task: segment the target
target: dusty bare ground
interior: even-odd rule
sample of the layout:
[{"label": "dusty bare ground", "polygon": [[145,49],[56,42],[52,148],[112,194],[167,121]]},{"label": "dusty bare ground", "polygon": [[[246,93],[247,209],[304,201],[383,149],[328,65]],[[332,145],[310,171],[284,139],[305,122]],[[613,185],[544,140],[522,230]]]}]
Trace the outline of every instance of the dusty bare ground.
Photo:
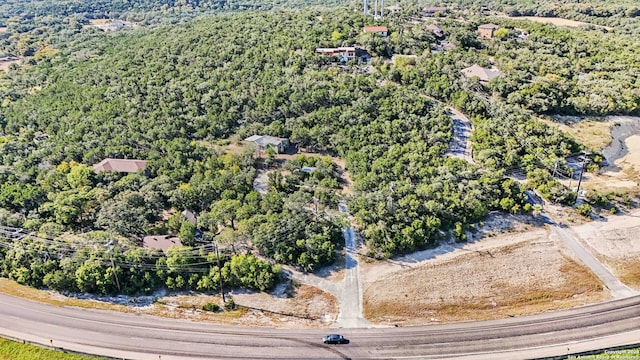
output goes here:
[{"label": "dusty bare ground", "polygon": [[[613,116],[603,119],[581,119],[577,117],[555,117],[553,121],[542,119],[546,124],[556,127],[572,136],[590,149],[601,151],[614,157],[613,159],[607,159],[610,165],[605,167],[597,174],[585,173],[583,179],[583,188],[589,190],[597,190],[601,192],[619,191],[633,193],[637,193],[640,182],[640,135],[634,134],[637,130],[636,126],[627,124],[640,122],[640,118],[634,117],[626,117]],[[562,181],[567,186],[576,186],[576,181]],[[609,145],[614,145],[611,150],[605,150]],[[619,130],[623,127],[627,130]]]},{"label": "dusty bare ground", "polygon": [[558,26],[576,27],[585,26],[593,26],[610,30],[613,28],[609,27],[596,25],[584,22],[576,21],[567,19],[546,17],[526,16],[515,17],[507,16],[499,16],[502,17],[507,18],[515,20],[527,20],[540,23],[551,24]]},{"label": "dusty bare ground", "polygon": [[209,312],[202,310],[203,305],[210,303],[222,305],[221,298],[217,295],[170,295],[157,298],[152,304],[124,305],[111,302],[68,297],[54,291],[39,290],[17,284],[4,278],[0,278],[0,292],[58,306],[71,306],[83,308],[110,310],[200,321],[207,321],[235,325],[281,327],[291,328],[302,327],[328,327],[338,316],[338,305],[335,297],[315,287],[298,283],[270,294],[257,292],[240,292],[228,294],[227,300],[231,296],[239,308],[232,311]]},{"label": "dusty bare ground", "polygon": [[[500,234],[489,232],[490,236],[461,247],[451,246],[412,255],[417,260],[427,257],[426,261],[412,262],[411,258],[363,265],[362,277],[365,318],[374,323],[412,325],[436,321],[455,321],[487,319],[529,314],[605,300],[609,298],[609,294],[603,291],[601,282],[587,269],[575,261],[570,254],[544,226],[534,227],[517,221],[509,220],[514,229]],[[488,224],[488,228],[495,228],[495,224]],[[496,217],[495,222],[499,224],[500,218]]]},{"label": "dusty bare ground", "polygon": [[640,239],[638,235],[640,231],[640,211],[637,210],[624,216],[610,216],[602,221],[591,222],[575,227],[574,230],[583,244],[624,283],[635,290],[640,290]]},{"label": "dusty bare ground", "polygon": [[163,297],[157,300],[151,307],[143,309],[143,313],[172,317],[239,325],[278,327],[327,327],[337,318],[338,310],[338,305],[335,297],[317,288],[302,284],[294,284],[290,289],[273,294],[254,292],[234,292],[230,294],[236,304],[240,305],[239,310],[220,312],[216,313],[203,311],[202,306],[207,303],[221,304],[221,298],[216,295],[183,295]]},{"label": "dusty bare ground", "polygon": [[4,71],[8,71],[11,64],[19,64],[21,60],[21,58],[17,57],[7,57],[9,58],[4,58],[0,59],[0,70]]}]

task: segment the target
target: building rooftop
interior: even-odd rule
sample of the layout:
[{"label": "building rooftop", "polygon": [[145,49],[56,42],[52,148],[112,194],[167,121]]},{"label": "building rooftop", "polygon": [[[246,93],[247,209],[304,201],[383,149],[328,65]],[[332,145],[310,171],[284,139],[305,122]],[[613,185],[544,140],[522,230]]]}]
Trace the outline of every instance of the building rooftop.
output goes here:
[{"label": "building rooftop", "polygon": [[501,75],[501,73],[498,69],[494,68],[488,69],[475,64],[467,68],[460,70],[467,78],[475,77],[473,76],[478,77],[482,81],[488,81]]},{"label": "building rooftop", "polygon": [[99,163],[94,165],[93,168],[96,173],[99,173],[105,171],[115,171],[120,172],[133,173],[144,170],[147,162],[145,160],[127,159],[120,159],[106,158]]},{"label": "building rooftop", "polygon": [[253,142],[260,145],[272,145],[276,146],[282,143],[285,139],[277,137],[275,137],[267,135],[254,135],[245,139],[245,141],[249,142]]},{"label": "building rooftop", "polygon": [[364,28],[364,32],[373,32],[371,33],[387,32],[388,30],[389,29],[385,26],[365,26]]},{"label": "building rooftop", "polygon": [[423,11],[427,13],[444,12],[446,12],[448,9],[446,7],[442,7],[430,6],[432,7],[427,7],[423,8]]},{"label": "building rooftop", "polygon": [[166,253],[170,246],[182,246],[180,239],[178,237],[167,235],[155,235],[153,236],[145,236],[143,239],[143,248],[159,249]]},{"label": "building rooftop", "polygon": [[483,24],[478,26],[478,29],[488,29],[495,30],[499,28],[499,25],[494,24],[490,23],[488,24]]}]

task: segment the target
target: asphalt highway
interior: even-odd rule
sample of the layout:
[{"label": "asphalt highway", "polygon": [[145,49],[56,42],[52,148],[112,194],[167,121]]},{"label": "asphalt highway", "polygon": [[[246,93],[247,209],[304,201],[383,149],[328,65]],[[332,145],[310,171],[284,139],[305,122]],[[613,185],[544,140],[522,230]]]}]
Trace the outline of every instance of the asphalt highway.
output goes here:
[{"label": "asphalt highway", "polygon": [[[410,327],[335,329],[316,329],[310,330],[238,327],[107,311],[53,306],[0,294],[0,335],[64,349],[128,359],[315,359],[523,359],[557,355],[563,355],[600,348],[640,343],[640,296],[561,311],[490,321]],[[335,332],[340,333],[352,341],[347,345],[323,345],[321,336]]]}]

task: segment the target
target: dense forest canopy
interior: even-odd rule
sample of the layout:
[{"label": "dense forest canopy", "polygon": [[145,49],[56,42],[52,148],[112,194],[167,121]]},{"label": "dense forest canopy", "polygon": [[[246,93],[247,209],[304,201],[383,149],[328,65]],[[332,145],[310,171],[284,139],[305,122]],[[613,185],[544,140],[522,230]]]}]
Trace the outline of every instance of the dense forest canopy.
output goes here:
[{"label": "dense forest canopy", "polygon": [[[573,139],[537,119],[549,114],[594,115],[640,112],[639,54],[630,27],[623,31],[589,28],[567,29],[472,13],[469,8],[437,19],[454,49],[432,52],[439,39],[413,18],[420,14],[420,4],[410,4],[379,22],[352,9],[314,9],[217,15],[181,22],[213,2],[135,2],[99,2],[84,12],[87,2],[37,2],[5,3],[15,13],[6,19],[7,31],[0,34],[3,51],[23,57],[22,66],[14,64],[0,80],[0,225],[22,227],[39,235],[0,244],[1,273],[23,283],[63,290],[109,293],[149,291],[162,285],[172,289],[216,290],[222,284],[265,290],[273,286],[281,264],[290,264],[310,271],[332,262],[340,246],[343,221],[331,213],[339,198],[339,173],[331,156],[342,158],[354,183],[348,206],[371,254],[387,257],[433,246],[447,236],[463,242],[473,226],[493,210],[515,213],[531,211],[521,183],[504,175],[515,170],[528,175],[529,184],[551,200],[573,205],[576,196],[550,174],[569,174],[565,158],[584,149]],[[273,165],[273,150],[262,153],[238,141],[255,133],[288,138],[298,147],[321,153],[295,157],[269,174],[268,192],[262,194],[252,189],[258,168]],[[101,17],[104,5],[134,14],[174,11],[178,23],[106,32],[85,25],[91,16]],[[474,164],[444,155],[453,137],[448,105],[472,117]],[[314,54],[317,47],[359,45],[373,57],[370,63],[354,61],[342,63]],[[108,157],[147,160],[147,168],[139,173],[94,172],[91,166]],[[141,236],[166,233],[178,235],[185,247],[163,253],[140,248]],[[475,63],[498,66],[504,75],[485,83],[463,77],[460,70]],[[492,42],[477,39],[476,26],[492,20],[505,29]],[[376,23],[389,26],[390,37],[362,33],[362,27]],[[25,16],[29,7],[59,11],[48,15]],[[197,223],[186,221],[183,210],[198,213]],[[212,240],[224,248],[221,257],[212,253]],[[304,166],[316,169],[312,175],[298,171]],[[116,240],[110,249],[94,244]]]}]

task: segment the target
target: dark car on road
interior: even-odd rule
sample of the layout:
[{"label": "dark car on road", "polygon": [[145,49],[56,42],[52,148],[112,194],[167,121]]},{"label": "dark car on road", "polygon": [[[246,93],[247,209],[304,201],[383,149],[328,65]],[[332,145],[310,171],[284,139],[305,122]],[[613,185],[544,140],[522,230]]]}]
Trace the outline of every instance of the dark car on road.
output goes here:
[{"label": "dark car on road", "polygon": [[323,339],[323,343],[328,344],[349,344],[350,341],[342,336],[343,335],[335,334],[329,334],[331,335],[324,336]]}]

